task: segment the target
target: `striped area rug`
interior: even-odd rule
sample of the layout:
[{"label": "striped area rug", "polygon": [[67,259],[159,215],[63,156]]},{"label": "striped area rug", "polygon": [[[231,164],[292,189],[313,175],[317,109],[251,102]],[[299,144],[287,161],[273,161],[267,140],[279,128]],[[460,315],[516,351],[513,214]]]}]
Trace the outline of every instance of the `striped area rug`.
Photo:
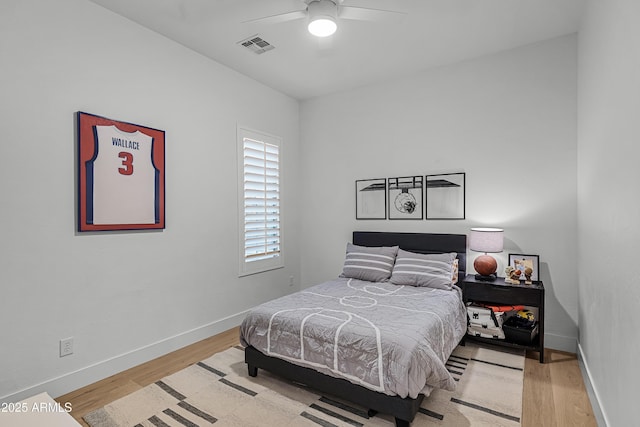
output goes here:
[{"label": "striped area rug", "polygon": [[[261,369],[255,379],[248,376],[243,350],[239,347],[234,347],[182,370],[86,415],[83,419],[92,427],[133,426],[234,426],[241,427],[258,426],[389,427],[395,425],[393,418],[383,414],[368,417],[365,409],[315,393],[311,390],[275,377]],[[479,347],[471,343],[457,347],[447,364],[457,381],[457,389],[453,392],[436,390],[425,399],[419,412],[412,423],[412,427],[435,426],[519,426],[521,416],[524,354]]]}]

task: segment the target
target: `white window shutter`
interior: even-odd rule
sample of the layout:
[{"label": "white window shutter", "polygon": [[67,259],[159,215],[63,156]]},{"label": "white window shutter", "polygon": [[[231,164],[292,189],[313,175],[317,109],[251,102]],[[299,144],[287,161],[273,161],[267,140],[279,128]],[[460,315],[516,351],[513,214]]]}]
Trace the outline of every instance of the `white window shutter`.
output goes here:
[{"label": "white window shutter", "polygon": [[240,275],[251,274],[276,268],[283,267],[282,254],[281,211],[280,190],[281,142],[279,138],[242,128],[238,128],[239,169],[240,219],[240,245],[241,249],[240,260]]}]

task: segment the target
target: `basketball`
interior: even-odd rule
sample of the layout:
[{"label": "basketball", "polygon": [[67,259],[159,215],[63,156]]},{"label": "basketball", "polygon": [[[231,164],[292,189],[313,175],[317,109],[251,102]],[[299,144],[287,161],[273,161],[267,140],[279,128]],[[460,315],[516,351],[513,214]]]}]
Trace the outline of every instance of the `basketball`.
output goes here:
[{"label": "basketball", "polygon": [[474,264],[474,268],[476,271],[478,273],[485,276],[488,276],[496,272],[497,268],[497,261],[492,257],[488,255],[480,255],[475,259]]}]

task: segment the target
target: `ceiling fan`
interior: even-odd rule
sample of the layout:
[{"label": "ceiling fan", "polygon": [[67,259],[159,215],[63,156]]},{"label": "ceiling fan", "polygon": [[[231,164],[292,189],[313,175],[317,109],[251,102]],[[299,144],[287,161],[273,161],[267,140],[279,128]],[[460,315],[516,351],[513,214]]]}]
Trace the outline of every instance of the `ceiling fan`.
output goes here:
[{"label": "ceiling fan", "polygon": [[308,18],[308,29],[310,33],[318,37],[326,37],[332,35],[337,29],[338,19],[374,21],[386,20],[390,18],[396,18],[404,15],[407,13],[396,11],[343,5],[344,0],[299,0],[306,5],[305,9],[292,11],[245,21],[245,23],[261,22],[262,23],[279,23],[299,19]]}]

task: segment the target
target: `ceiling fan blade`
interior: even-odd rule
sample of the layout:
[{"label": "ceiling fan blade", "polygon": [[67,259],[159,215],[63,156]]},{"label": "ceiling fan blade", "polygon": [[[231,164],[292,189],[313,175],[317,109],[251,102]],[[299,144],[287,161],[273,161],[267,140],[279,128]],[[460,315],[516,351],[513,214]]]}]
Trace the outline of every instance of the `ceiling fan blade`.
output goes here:
[{"label": "ceiling fan blade", "polygon": [[306,10],[300,10],[279,14],[243,21],[242,23],[258,23],[274,24],[303,18],[307,17]]},{"label": "ceiling fan blade", "polygon": [[340,6],[338,17],[341,19],[370,21],[391,21],[398,20],[405,16],[405,12],[360,7],[350,6]]}]

